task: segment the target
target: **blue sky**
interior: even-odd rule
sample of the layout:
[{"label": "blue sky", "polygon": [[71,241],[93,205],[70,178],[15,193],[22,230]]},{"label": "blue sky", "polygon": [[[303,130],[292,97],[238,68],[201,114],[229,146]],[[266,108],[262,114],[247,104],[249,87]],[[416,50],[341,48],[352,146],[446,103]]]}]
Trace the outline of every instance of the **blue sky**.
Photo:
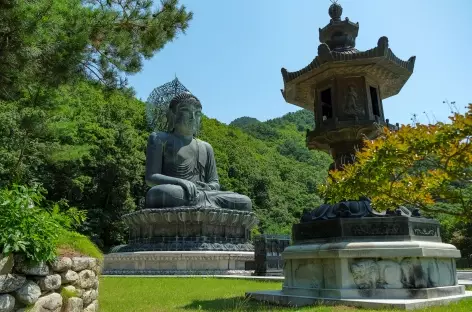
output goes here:
[{"label": "blue sky", "polygon": [[[154,88],[173,79],[175,74],[185,86],[201,100],[205,115],[227,123],[241,116],[254,117],[262,121],[278,117],[300,108],[285,102],[280,93],[283,83],[280,68],[284,67],[291,71],[299,70],[309,64],[317,54],[318,41],[318,30],[329,22],[328,8],[331,3],[326,0],[180,0],[188,9],[194,12],[194,17],[185,35],[181,34],[176,40],[170,43],[153,58],[146,61],[142,72],[129,78],[129,82],[135,89],[139,98],[145,100]],[[445,122],[450,110],[442,100],[454,101],[461,108],[472,101],[472,18],[472,0],[340,0],[343,10],[343,18],[347,16],[352,22],[359,22],[360,28],[356,43],[356,49],[365,50],[375,47],[379,38],[386,35],[389,39],[389,46],[400,59],[407,60],[410,56],[417,55],[414,72],[399,94],[384,101],[385,116],[392,122],[409,123],[412,114],[417,113],[421,122],[428,122],[423,112]]]}]

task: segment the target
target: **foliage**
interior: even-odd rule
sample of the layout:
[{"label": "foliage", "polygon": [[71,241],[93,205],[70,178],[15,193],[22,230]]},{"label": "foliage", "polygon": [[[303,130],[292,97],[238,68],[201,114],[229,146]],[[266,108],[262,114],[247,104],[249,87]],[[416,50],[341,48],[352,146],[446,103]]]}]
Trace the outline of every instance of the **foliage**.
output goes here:
[{"label": "foliage", "polygon": [[177,0],[164,0],[159,8],[153,8],[153,0],[67,0],[61,1],[41,0],[29,1],[8,0],[0,2],[0,54],[2,58],[0,65],[0,99],[14,100],[21,97],[22,90],[35,85],[56,85],[79,78],[87,77],[98,80],[109,87],[121,87],[126,83],[121,74],[132,74],[141,71],[143,59],[149,59],[168,42],[173,40],[179,32],[185,32],[192,17],[192,12],[187,12],[184,6],[179,6]]},{"label": "foliage", "polygon": [[54,204],[50,211],[43,209],[48,203],[44,201],[43,190],[38,186],[31,188],[16,185],[9,189],[4,189],[0,190],[0,205],[1,209],[0,218],[0,247],[4,256],[13,253],[20,253],[25,255],[27,259],[34,261],[52,260],[56,255],[56,244],[60,234],[64,229],[62,226],[72,227],[77,222],[83,221],[83,215],[75,210],[64,213],[59,212],[58,205]]},{"label": "foliage", "polygon": [[64,85],[54,90],[43,92],[33,99],[39,99],[35,105],[31,104],[32,99],[28,96],[19,101],[3,103],[3,109],[0,113],[0,155],[2,160],[0,164],[0,184],[7,185],[15,183],[28,185],[35,181],[41,182],[48,191],[47,199],[55,201],[64,200],[77,209],[87,211],[88,220],[80,228],[81,232],[92,236],[100,247],[109,246],[123,242],[126,236],[124,225],[121,220],[121,215],[134,210],[145,193],[144,177],[144,150],[147,137],[143,103],[122,92],[116,91],[107,91],[98,84],[83,81],[70,85]]},{"label": "foliage", "polygon": [[261,122],[257,119],[252,117],[244,116],[245,117],[241,117],[237,118],[230,123],[230,126],[234,126],[236,127],[243,128],[243,129],[250,126],[254,124],[258,124]]},{"label": "foliage", "polygon": [[336,171],[332,172],[327,184],[322,187],[322,191],[331,202],[335,202],[346,199],[356,199],[362,196],[370,197],[375,208],[382,210],[403,205],[410,207],[417,207],[428,213],[444,213],[462,217],[472,221],[472,169],[472,144],[470,138],[472,134],[472,103],[465,114],[455,113],[450,117],[450,123],[439,123],[428,125],[404,125],[397,131],[391,131],[384,129],[383,136],[373,141],[366,141],[363,149],[356,153],[356,162],[351,165],[346,165],[343,171]]},{"label": "foliage", "polygon": [[75,297],[79,297],[79,294],[77,290],[71,290],[64,287],[62,287],[60,292],[61,296],[63,299],[65,301],[71,298]]},{"label": "foliage", "polygon": [[[317,187],[326,176],[328,164],[332,161],[327,154],[316,151],[309,151],[304,145],[305,140],[303,132],[298,132],[296,123],[286,121],[283,116],[278,123],[265,122],[239,129],[232,126],[226,126],[214,119],[203,118],[201,138],[213,145],[221,183],[224,188],[248,195],[253,201],[254,210],[261,221],[259,231],[266,233],[290,233],[292,224],[297,222],[305,209],[313,208],[322,203],[317,191]],[[287,141],[293,142],[293,150],[282,150],[281,146]],[[306,157],[297,158],[298,153],[305,153]]]}]

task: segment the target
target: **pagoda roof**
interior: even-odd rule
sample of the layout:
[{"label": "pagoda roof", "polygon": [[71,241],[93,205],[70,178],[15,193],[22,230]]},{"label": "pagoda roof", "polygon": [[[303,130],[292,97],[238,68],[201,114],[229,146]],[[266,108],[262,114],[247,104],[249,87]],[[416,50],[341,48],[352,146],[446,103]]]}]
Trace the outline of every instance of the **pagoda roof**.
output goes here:
[{"label": "pagoda roof", "polygon": [[334,0],[328,11],[331,18],[329,24],[319,30],[321,44],[318,48],[318,54],[311,63],[298,71],[290,72],[283,68],[281,70],[284,83],[282,94],[287,102],[308,109],[312,109],[314,104],[314,90],[319,83],[336,77],[343,77],[364,76],[378,83],[380,90],[380,97],[384,99],[397,94],[412,74],[416,57],[412,56],[406,61],[397,57],[389,47],[388,38],[384,36],[379,39],[376,47],[365,51],[360,51],[355,48],[355,42],[358,34],[359,24],[351,22],[347,17],[341,21],[342,7]]},{"label": "pagoda roof", "polygon": [[[406,70],[411,73],[413,72],[416,57],[414,56],[410,57],[408,61],[403,61],[394,54],[390,48],[380,46],[364,51],[359,51],[356,49],[351,49],[339,52],[329,50],[326,44],[321,44],[318,49],[320,55],[316,57],[310,64],[298,71],[290,72],[283,68],[281,70],[284,82],[287,83],[306,74],[321,68],[325,63],[353,61],[360,60],[366,60],[376,58],[380,58]],[[388,45],[388,40],[385,36],[379,39],[379,43],[385,40]]]}]

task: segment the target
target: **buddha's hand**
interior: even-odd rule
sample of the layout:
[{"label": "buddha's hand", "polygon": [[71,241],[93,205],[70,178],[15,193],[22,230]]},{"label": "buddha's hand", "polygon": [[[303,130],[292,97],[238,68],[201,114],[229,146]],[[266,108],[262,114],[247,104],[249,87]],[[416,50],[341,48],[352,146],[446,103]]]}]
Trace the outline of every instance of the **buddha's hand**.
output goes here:
[{"label": "buddha's hand", "polygon": [[198,189],[206,191],[209,191],[213,189],[207,184],[203,182],[197,181],[196,184]]},{"label": "buddha's hand", "polygon": [[182,179],[180,179],[178,183],[184,190],[184,191],[187,195],[187,198],[190,204],[194,204],[196,202],[197,192],[197,188],[196,184],[190,181]]}]

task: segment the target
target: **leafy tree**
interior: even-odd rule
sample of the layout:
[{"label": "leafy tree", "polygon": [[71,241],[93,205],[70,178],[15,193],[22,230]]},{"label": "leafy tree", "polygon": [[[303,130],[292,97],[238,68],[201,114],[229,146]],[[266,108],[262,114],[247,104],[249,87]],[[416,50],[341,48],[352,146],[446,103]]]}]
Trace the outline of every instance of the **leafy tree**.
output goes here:
[{"label": "leafy tree", "polygon": [[335,202],[346,199],[357,199],[361,196],[370,197],[375,208],[383,210],[403,205],[411,207],[417,207],[428,213],[443,213],[457,216],[472,220],[472,145],[471,141],[472,129],[472,104],[469,104],[469,110],[465,114],[455,113],[450,117],[450,123],[440,123],[425,125],[404,125],[397,131],[390,131],[385,128],[382,137],[373,141],[365,141],[363,149],[356,153],[356,160],[354,164],[344,166],[343,171],[332,171],[327,184],[322,187],[323,193],[331,202]]},{"label": "leafy tree", "polygon": [[254,210],[261,221],[260,230],[267,233],[290,233],[292,224],[298,221],[305,209],[313,208],[322,203],[317,191],[317,186],[325,179],[330,158],[327,154],[316,151],[310,151],[304,146],[305,151],[309,153],[310,161],[297,160],[291,155],[284,155],[279,152],[279,143],[292,138],[297,146],[304,144],[304,133],[297,132],[295,124],[287,122],[281,130],[266,123],[259,123],[282,139],[271,138],[275,141],[262,139],[247,132],[231,126],[227,126],[214,119],[204,118],[202,127],[201,138],[213,145],[221,183],[224,188],[248,195],[253,200]]},{"label": "leafy tree", "polygon": [[121,220],[121,215],[136,209],[145,193],[144,176],[144,153],[147,134],[144,113],[144,103],[120,91],[106,91],[99,84],[83,81],[44,92],[37,96],[39,102],[34,105],[30,97],[14,102],[2,103],[0,114],[0,182],[4,187],[16,183],[24,185],[30,185],[35,182],[41,182],[48,191],[47,199],[56,201],[65,200],[71,205],[88,212],[88,221],[83,224],[82,231],[95,238],[96,243],[102,248],[125,242],[126,230]]},{"label": "leafy tree", "polygon": [[121,74],[132,74],[141,71],[143,59],[149,59],[168,42],[174,39],[178,33],[186,30],[193,14],[186,11],[185,6],[179,6],[177,0],[164,0],[159,9],[153,9],[153,0],[67,0],[61,1],[43,0],[29,1],[7,0],[0,2],[0,54],[3,58],[0,62],[0,99],[16,99],[22,97],[22,91],[38,84],[42,86],[56,85],[85,76],[99,81],[109,87],[123,87],[126,83]]},{"label": "leafy tree", "polygon": [[234,120],[229,124],[232,126],[238,127],[240,128],[244,128],[251,125],[255,124],[259,124],[261,122],[257,119],[252,117],[244,116],[245,117],[240,117]]}]

